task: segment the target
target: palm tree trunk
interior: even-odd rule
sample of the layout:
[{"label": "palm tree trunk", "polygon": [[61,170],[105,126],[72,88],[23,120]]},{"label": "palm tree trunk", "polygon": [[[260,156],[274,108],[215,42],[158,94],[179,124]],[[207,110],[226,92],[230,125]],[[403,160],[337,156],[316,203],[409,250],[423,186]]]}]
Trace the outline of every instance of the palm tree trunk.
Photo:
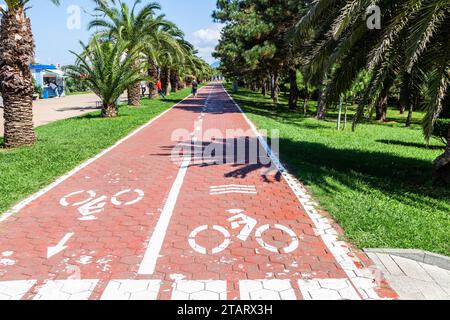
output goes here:
[{"label": "palm tree trunk", "polygon": [[107,118],[113,118],[118,116],[118,113],[117,108],[114,104],[112,105],[104,104],[101,113],[102,117]]},{"label": "palm tree trunk", "polygon": [[131,106],[140,106],[141,91],[140,84],[141,83],[136,83],[128,88],[128,105]]},{"label": "palm tree trunk", "polygon": [[[139,82],[138,82],[128,88],[128,105],[131,106],[140,106],[141,94],[141,87]],[[135,61],[135,63],[136,69],[139,64],[139,61]]]},{"label": "palm tree trunk", "polygon": [[418,97],[416,97],[414,98],[414,102],[412,101],[410,101],[409,105],[409,109],[407,117],[405,126],[408,127],[410,127],[412,123],[412,118],[414,110],[417,106],[418,102]]},{"label": "palm tree trunk", "polygon": [[320,120],[324,120],[326,117],[326,106],[324,96],[324,92],[325,86],[327,79],[327,75],[324,75],[324,76],[319,86],[319,94],[317,106],[317,111],[316,118]]},{"label": "palm tree trunk", "polygon": [[309,96],[309,90],[308,85],[309,84],[305,83],[305,96],[303,104],[303,109],[304,115],[307,115],[308,111],[308,105],[310,97]]},{"label": "palm tree trunk", "polygon": [[150,66],[148,70],[148,76],[151,77],[151,81],[149,81],[149,98],[152,99],[156,96],[157,92],[156,85],[156,83],[158,79],[158,69],[156,64],[154,60],[153,62],[153,59],[150,59],[149,64]]},{"label": "palm tree trunk", "polygon": [[307,115],[308,111],[309,98],[307,97],[304,98],[303,107],[303,111],[304,115]]},{"label": "palm tree trunk", "polygon": [[447,145],[444,154],[438,157],[434,162],[434,171],[436,176],[444,181],[448,183],[450,183],[450,125],[449,127],[447,137]]},{"label": "palm tree trunk", "polygon": [[161,79],[162,89],[166,95],[169,95],[170,91],[170,69],[166,67],[163,67],[161,71]]},{"label": "palm tree trunk", "polygon": [[171,68],[170,74],[170,78],[171,92],[177,92],[178,88],[178,84],[179,80],[178,72],[176,70],[172,69]]},{"label": "palm tree trunk", "polygon": [[386,121],[387,117],[387,110],[388,94],[386,90],[384,89],[383,89],[380,95],[380,96],[376,109],[376,120],[382,122]]},{"label": "palm tree trunk", "polygon": [[400,110],[400,114],[404,114],[405,112],[409,107],[411,103],[411,75],[407,72],[403,72],[402,79],[402,84],[400,90],[399,102]]},{"label": "palm tree trunk", "polygon": [[276,71],[271,77],[271,97],[273,101],[274,104],[278,104],[278,74]]},{"label": "palm tree trunk", "polygon": [[326,108],[325,101],[323,97],[323,93],[324,85],[322,84],[319,89],[319,94],[317,106],[317,111],[316,118],[320,120],[324,120],[326,117]]},{"label": "palm tree trunk", "polygon": [[262,81],[262,85],[261,92],[263,96],[266,96],[267,92],[267,83],[266,79],[263,79]]},{"label": "palm tree trunk", "polygon": [[389,76],[384,80],[383,87],[380,93],[379,99],[376,108],[376,120],[382,122],[386,121],[387,119],[388,100],[389,96],[389,91],[392,86],[394,82],[394,78],[393,78]]},{"label": "palm tree trunk", "polygon": [[291,110],[295,110],[297,108],[299,89],[298,91],[297,80],[297,72],[295,68],[293,68],[289,70],[290,84],[289,106],[290,111]]},{"label": "palm tree trunk", "polygon": [[32,76],[29,65],[33,61],[34,53],[34,42],[29,18],[26,15],[23,6],[18,5],[17,8],[10,8],[2,18],[0,28],[0,88],[2,93],[4,108],[4,145],[8,148],[18,147],[24,145],[31,145],[35,143],[36,139],[33,122],[33,118],[32,99],[34,90]]}]

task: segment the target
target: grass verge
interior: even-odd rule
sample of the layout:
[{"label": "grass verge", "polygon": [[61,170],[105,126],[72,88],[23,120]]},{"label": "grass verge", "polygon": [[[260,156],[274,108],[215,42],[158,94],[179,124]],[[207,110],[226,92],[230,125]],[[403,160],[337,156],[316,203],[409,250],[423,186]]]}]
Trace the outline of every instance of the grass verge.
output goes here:
[{"label": "grass verge", "polygon": [[[132,131],[183,99],[190,93],[190,89],[185,89],[169,96],[166,100],[154,99],[156,100],[143,99],[141,108],[131,108],[127,106],[120,106],[119,117],[112,119],[102,119],[98,111],[79,117],[59,121],[36,128],[38,143],[31,147],[24,147],[12,150],[0,149],[0,214],[22,199],[34,193],[83,162],[109,147]],[[0,144],[4,141],[0,136]]]},{"label": "grass verge", "polygon": [[[361,124],[355,133],[351,131],[351,122],[345,131],[338,131],[336,124],[336,112],[331,110],[328,121],[319,121],[311,117],[315,106],[311,104],[311,114],[304,116],[302,112],[288,111],[286,97],[281,97],[279,106],[274,106],[269,98],[241,88],[233,97],[255,124],[262,129],[279,129],[281,158],[291,172],[306,184],[320,204],[345,229],[345,238],[361,248],[410,248],[426,250],[450,256],[450,188],[434,185],[432,179],[432,161],[443,152],[443,144],[435,140],[428,148],[424,143],[420,125],[421,114],[416,112],[412,128],[405,128],[404,123],[406,115],[399,115],[398,110],[389,110],[389,122],[382,124],[376,122]],[[227,88],[231,94],[229,84]],[[350,117],[354,112],[350,110]]]}]

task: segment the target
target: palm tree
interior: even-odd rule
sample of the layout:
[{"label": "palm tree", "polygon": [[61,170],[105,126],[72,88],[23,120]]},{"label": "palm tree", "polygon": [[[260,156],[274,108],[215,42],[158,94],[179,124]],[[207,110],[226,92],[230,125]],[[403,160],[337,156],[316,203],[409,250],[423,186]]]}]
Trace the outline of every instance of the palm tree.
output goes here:
[{"label": "palm tree", "polygon": [[[7,5],[7,9],[0,8],[2,16],[0,28],[0,89],[2,94],[4,105],[4,117],[5,121],[4,130],[4,145],[8,148],[18,147],[24,145],[31,145],[35,143],[36,139],[33,122],[32,100],[33,92],[33,81],[31,72],[28,66],[34,61],[34,41],[29,18],[27,17],[25,5],[30,1],[26,0],[5,0]],[[58,4],[59,0],[52,0],[53,3]]]},{"label": "palm tree", "polygon": [[[119,0],[117,6],[111,6],[105,2],[100,2],[95,10],[102,14],[104,18],[94,20],[90,22],[89,29],[101,27],[101,29],[98,33],[103,39],[125,40],[128,45],[127,50],[131,52],[139,51],[143,51],[145,42],[152,41],[152,35],[157,32],[158,28],[165,23],[161,16],[155,18],[155,11],[161,9],[159,4],[152,2],[145,5],[142,9],[137,12],[137,7],[143,0],[134,0],[131,10],[127,4]],[[134,106],[140,106],[140,83],[132,83],[128,89],[128,104]],[[136,61],[134,67],[137,68],[140,62]],[[116,5],[116,0],[111,2]]]},{"label": "palm tree", "polygon": [[[152,79],[152,83],[155,83],[157,79],[161,79],[164,90],[168,94],[171,75],[170,76],[171,67],[177,65],[183,65],[185,52],[181,45],[179,39],[183,37],[183,34],[179,28],[174,24],[168,21],[164,21],[164,23],[160,23],[160,25],[156,32],[152,32],[151,37],[152,41],[147,41],[144,45],[144,52],[149,62],[149,67],[148,74]],[[150,86],[150,96],[154,95],[153,94],[152,86]]]},{"label": "palm tree", "polygon": [[[337,104],[340,96],[351,88],[354,81],[363,70],[369,71],[372,76],[357,114],[355,121],[361,120],[366,110],[371,115],[374,108],[379,119],[383,120],[385,114],[386,102],[390,88],[398,77],[408,75],[410,88],[425,88],[425,101],[423,107],[426,112],[423,122],[424,135],[426,140],[430,139],[435,124],[443,108],[443,102],[447,94],[450,81],[450,33],[450,0],[401,0],[397,1],[383,0],[376,2],[383,11],[383,28],[379,30],[368,30],[366,22],[367,10],[374,2],[370,0],[317,0],[312,2],[307,13],[296,26],[297,39],[303,42],[307,39],[311,44],[311,54],[308,60],[308,68],[318,76],[329,73],[330,78],[327,82],[323,98],[326,104]],[[435,161],[435,172],[450,171],[449,145],[446,152]]]},{"label": "palm tree", "polygon": [[146,66],[140,58],[140,54],[139,50],[129,51],[130,45],[127,41],[121,40],[113,42],[111,41],[101,41],[94,37],[88,46],[82,44],[83,48],[83,52],[79,54],[72,52],[77,58],[75,65],[67,66],[66,71],[71,77],[85,82],[88,87],[102,99],[102,117],[116,117],[118,114],[118,107],[117,102],[121,94],[130,86],[141,81],[147,80],[147,78],[140,70],[144,69]]}]

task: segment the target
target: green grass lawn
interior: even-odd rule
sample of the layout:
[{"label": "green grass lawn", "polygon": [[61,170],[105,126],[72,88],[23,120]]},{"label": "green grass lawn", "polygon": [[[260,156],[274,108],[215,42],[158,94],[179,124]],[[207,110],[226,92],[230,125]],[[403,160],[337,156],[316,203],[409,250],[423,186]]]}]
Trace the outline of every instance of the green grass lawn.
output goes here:
[{"label": "green grass lawn", "polygon": [[[288,111],[286,98],[282,96],[279,106],[274,106],[269,99],[257,93],[241,89],[233,97],[257,126],[262,129],[280,129],[280,157],[292,173],[304,182],[323,208],[344,228],[346,238],[361,248],[407,248],[422,249],[450,256],[450,187],[433,185],[432,172],[432,161],[443,152],[443,144],[436,140],[428,148],[424,143],[420,125],[421,114],[416,112],[412,128],[405,128],[404,123],[406,115],[400,115],[398,110],[390,110],[388,124],[370,123],[361,124],[355,133],[351,131],[351,116],[347,131],[336,131],[336,111],[330,112],[330,118],[326,121],[319,121],[311,117],[312,113],[306,117],[300,112]],[[231,92],[231,85],[226,88]],[[312,103],[311,112],[315,111]]]},{"label": "green grass lawn", "polygon": [[[0,213],[4,212],[17,202],[45,186],[86,160],[92,157],[113,144],[141,125],[145,123],[184,98],[190,93],[190,89],[185,89],[169,96],[166,100],[155,100],[143,99],[141,108],[131,108],[127,106],[120,106],[119,117],[112,119],[104,119],[99,116],[100,112],[94,112],[80,117],[59,121],[36,128],[38,141],[35,146],[19,148],[14,150],[0,149]],[[3,140],[0,136],[0,145]]]}]

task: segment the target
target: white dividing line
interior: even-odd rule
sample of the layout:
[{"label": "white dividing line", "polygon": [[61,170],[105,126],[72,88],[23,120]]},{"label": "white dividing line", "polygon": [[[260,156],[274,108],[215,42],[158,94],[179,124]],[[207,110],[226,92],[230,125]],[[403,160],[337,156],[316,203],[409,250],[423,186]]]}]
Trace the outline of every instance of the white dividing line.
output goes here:
[{"label": "white dividing line", "polygon": [[[170,191],[169,195],[159,219],[151,237],[139,269],[138,274],[143,275],[153,275],[155,271],[157,262],[164,242],[168,227],[170,223],[182,185],[189,166],[192,160],[190,156],[186,156],[181,163],[179,171],[174,183]],[[211,95],[212,90],[211,88],[206,101],[208,101]]]},{"label": "white dividing line", "polygon": [[304,208],[308,216],[314,223],[316,233],[322,240],[351,281],[352,285],[356,288],[363,299],[381,299],[375,289],[378,288],[371,270],[365,269],[360,269],[357,265],[363,264],[351,250],[348,244],[338,239],[338,233],[331,224],[329,220],[321,215],[315,208],[316,204],[312,200],[303,186],[295,177],[290,174],[281,162],[278,155],[274,154],[263,137],[254,124],[247,116],[227,91],[223,85],[222,86],[224,91],[241,113],[268,155],[276,166],[295,195]]},{"label": "white dividing line", "polygon": [[[97,155],[78,166],[66,174],[62,176],[52,183],[34,194],[23,200],[14,206],[8,211],[3,214],[0,213],[0,223],[8,219],[12,215],[17,213],[29,204],[35,200],[39,198],[65,181],[83,169],[91,164],[117,147],[149,126],[169,112],[177,106],[182,103],[188,99],[192,97],[190,95],[185,98],[162,113],[155,117],[145,124],[135,130],[128,135],[117,142],[112,146],[106,149]],[[205,85],[202,89],[207,87]]]},{"label": "white dividing line", "polygon": [[150,275],[154,274],[157,262],[165,237],[169,225],[172,217],[175,206],[187,171],[191,161],[191,157],[185,157],[182,162],[176,179],[170,191],[169,195],[159,219],[154,231],[149,242],[148,246],[138,272],[141,275]]}]

